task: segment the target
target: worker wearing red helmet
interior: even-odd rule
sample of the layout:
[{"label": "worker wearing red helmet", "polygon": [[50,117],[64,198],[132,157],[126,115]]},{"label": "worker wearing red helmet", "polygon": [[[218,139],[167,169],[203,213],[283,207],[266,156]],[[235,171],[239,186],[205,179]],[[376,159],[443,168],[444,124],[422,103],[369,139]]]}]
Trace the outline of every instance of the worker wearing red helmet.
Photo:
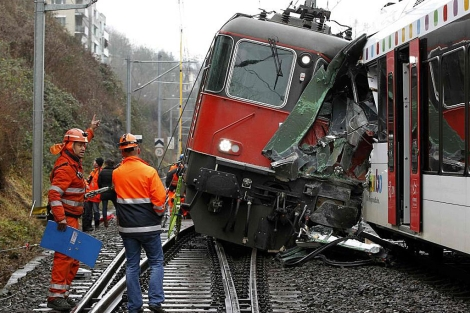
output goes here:
[{"label": "worker wearing red helmet", "polygon": [[142,312],[143,300],[139,279],[140,273],[140,262],[141,248],[145,250],[149,264],[150,273],[148,297],[149,308],[152,312],[165,313],[161,306],[164,300],[163,281],[164,272],[163,261],[164,261],[160,235],[161,231],[161,222],[164,211],[163,207],[166,196],[165,189],[157,171],[139,157],[140,151],[139,143],[134,135],[127,133],[120,138],[119,146],[123,159],[120,166],[115,169],[112,174],[112,180],[116,194],[118,230],[125,248],[126,262],[126,281],[128,298],[128,313]]},{"label": "worker wearing red helmet", "polygon": [[[83,212],[84,196],[86,183],[83,176],[82,160],[86,149],[86,145],[91,141],[94,136],[94,130],[99,127],[100,121],[93,116],[91,125],[85,132],[78,128],[74,128],[67,131],[64,136],[63,143],[52,146],[50,150],[52,154],[60,154],[55,163],[50,176],[51,185],[48,191],[48,199],[54,219],[58,224],[58,231],[65,231],[68,225],[79,230],[79,219]],[[79,268],[79,261],[59,252],[55,252],[52,266],[51,277],[47,302],[47,307],[60,311],[67,311],[75,306],[72,300],[68,298],[69,290],[72,282]]]}]

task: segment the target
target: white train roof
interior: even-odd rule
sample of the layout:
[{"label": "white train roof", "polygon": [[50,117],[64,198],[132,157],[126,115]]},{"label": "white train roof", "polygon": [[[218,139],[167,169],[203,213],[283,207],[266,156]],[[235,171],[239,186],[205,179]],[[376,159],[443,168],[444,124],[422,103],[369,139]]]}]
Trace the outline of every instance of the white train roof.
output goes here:
[{"label": "white train roof", "polygon": [[[427,0],[413,8],[415,1],[417,0],[401,1],[394,5],[395,10],[388,16],[394,21],[376,33],[370,36],[364,48],[362,58],[363,63],[369,62],[405,43],[415,38],[420,37],[461,17],[470,13],[470,0]],[[388,22],[384,17],[384,23]]]}]

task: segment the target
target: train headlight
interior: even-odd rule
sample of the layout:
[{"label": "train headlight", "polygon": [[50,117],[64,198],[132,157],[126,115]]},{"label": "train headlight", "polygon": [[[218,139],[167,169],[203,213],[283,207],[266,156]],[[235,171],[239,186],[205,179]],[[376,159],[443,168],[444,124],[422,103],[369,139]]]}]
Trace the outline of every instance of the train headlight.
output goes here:
[{"label": "train headlight", "polygon": [[220,141],[219,146],[219,150],[222,152],[226,152],[230,151],[231,147],[231,142],[228,140],[224,139]]},{"label": "train headlight", "polygon": [[311,66],[313,62],[313,59],[311,55],[307,53],[303,53],[300,55],[299,62],[298,60],[299,65],[305,68]]},{"label": "train headlight", "polygon": [[221,152],[234,155],[239,155],[241,152],[241,143],[232,140],[226,139],[220,139],[219,145],[218,146],[218,150]]}]

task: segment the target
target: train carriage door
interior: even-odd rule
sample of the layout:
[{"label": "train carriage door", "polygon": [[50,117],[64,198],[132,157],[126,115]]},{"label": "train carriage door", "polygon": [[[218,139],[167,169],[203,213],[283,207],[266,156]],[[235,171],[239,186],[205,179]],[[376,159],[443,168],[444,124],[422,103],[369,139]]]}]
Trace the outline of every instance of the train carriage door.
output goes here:
[{"label": "train carriage door", "polygon": [[408,190],[410,199],[410,228],[412,231],[419,232],[421,231],[421,167],[419,153],[419,149],[421,146],[421,124],[420,117],[422,112],[420,110],[420,95],[418,86],[421,86],[420,75],[419,41],[418,38],[410,42],[409,50],[410,54],[409,72],[410,78],[410,122],[409,143],[410,175],[410,182]]},{"label": "train carriage door", "polygon": [[391,51],[386,55],[387,71],[387,136],[388,172],[388,222],[393,225],[397,225],[396,186],[397,188],[396,179],[396,161],[397,163],[396,154],[397,149],[396,140],[396,127],[395,120],[396,122],[395,97],[394,79],[395,69],[395,51]]},{"label": "train carriage door", "polygon": [[[393,160],[389,157],[389,208],[388,215],[390,224],[398,226],[404,230],[419,232],[421,219],[421,178],[419,154],[420,141],[419,106],[419,94],[418,90],[419,82],[419,39],[415,39],[405,46],[394,52],[393,59],[387,57],[387,68],[389,73],[395,64],[395,71],[393,81],[388,84],[395,84],[393,98],[394,108],[393,112],[389,110],[389,155],[394,155]],[[390,165],[394,164],[392,169]]]}]

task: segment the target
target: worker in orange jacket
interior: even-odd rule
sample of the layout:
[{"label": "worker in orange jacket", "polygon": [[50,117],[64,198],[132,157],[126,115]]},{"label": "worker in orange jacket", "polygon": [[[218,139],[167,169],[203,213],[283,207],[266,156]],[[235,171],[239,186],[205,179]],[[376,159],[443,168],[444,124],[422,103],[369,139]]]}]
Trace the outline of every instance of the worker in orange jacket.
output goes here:
[{"label": "worker in orange jacket", "polygon": [[161,231],[161,222],[164,211],[163,207],[166,196],[165,188],[156,170],[139,157],[140,151],[139,143],[134,135],[127,133],[120,138],[119,148],[123,157],[121,165],[112,172],[112,180],[116,194],[116,209],[119,233],[122,238],[125,250],[126,260],[126,279],[128,306],[128,313],[143,312],[143,299],[139,280],[140,272],[140,261],[141,249],[144,248],[149,264],[150,276],[149,280],[148,299],[150,312],[165,313],[161,305],[164,301],[163,280],[164,272],[163,263],[164,259],[160,235]]},{"label": "worker in orange jacket", "polygon": [[[84,156],[87,144],[93,139],[95,129],[99,127],[100,121],[93,116],[91,125],[85,132],[80,129],[76,128],[71,129],[66,132],[62,143],[53,145],[50,150],[53,154],[60,154],[55,163],[50,176],[51,185],[48,191],[48,199],[54,219],[58,224],[58,231],[65,231],[68,226],[79,229],[79,219],[83,212],[84,197],[86,184],[83,174],[82,159]],[[51,277],[47,301],[47,307],[60,311],[65,311],[69,310],[75,306],[74,301],[68,298],[70,286],[79,268],[79,261],[59,252],[55,252],[52,266]]]},{"label": "worker in orange jacket", "polygon": [[[181,154],[177,162],[172,164],[169,169],[166,176],[165,183],[167,189],[168,201],[171,211],[173,210],[175,194],[179,178],[183,173],[184,167],[183,160],[184,154]],[[184,193],[180,199],[180,203],[184,202]],[[183,215],[186,216],[188,211],[182,210]]]},{"label": "worker in orange jacket", "polygon": [[[99,205],[101,201],[101,196],[102,195],[98,194],[94,196],[86,199],[87,203],[83,217],[83,230],[86,231],[92,230],[92,220],[94,220],[95,230],[99,229],[100,217],[100,210]],[[100,157],[94,159],[93,165],[93,169],[90,173],[87,179],[87,193],[99,189],[98,179],[104,160]]]}]

